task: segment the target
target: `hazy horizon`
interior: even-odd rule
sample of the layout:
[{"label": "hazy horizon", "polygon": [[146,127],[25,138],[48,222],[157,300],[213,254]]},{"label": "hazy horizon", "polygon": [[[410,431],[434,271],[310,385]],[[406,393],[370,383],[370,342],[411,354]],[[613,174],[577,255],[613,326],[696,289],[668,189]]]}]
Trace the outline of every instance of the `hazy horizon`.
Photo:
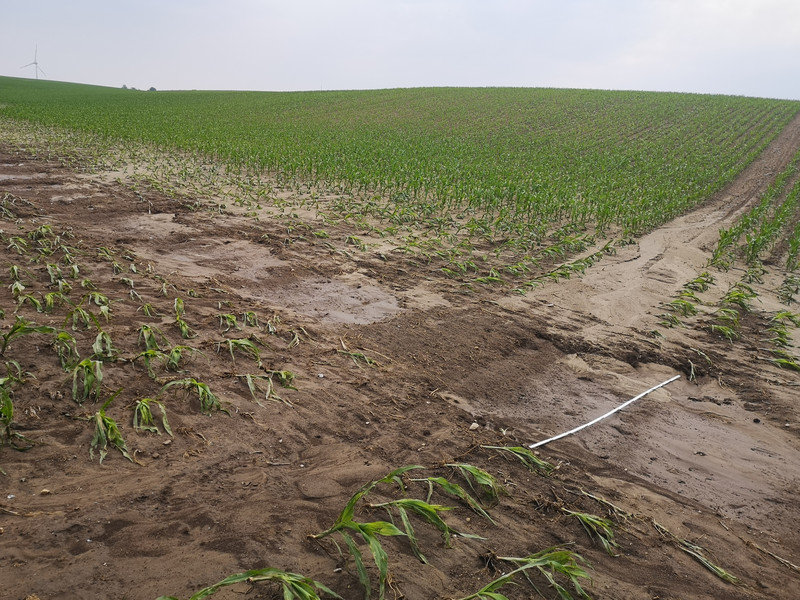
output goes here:
[{"label": "hazy horizon", "polygon": [[86,0],[64,3],[49,0],[33,0],[3,8],[7,31],[0,44],[0,75],[35,78],[34,58],[43,79],[104,86],[167,90],[288,91],[355,90],[429,87],[519,87],[683,92],[800,100],[800,34],[800,3],[793,0],[563,0],[499,0],[490,4],[474,0],[398,0],[389,4],[366,0],[321,1],[229,0],[225,2],[177,0],[167,3],[145,0],[133,5]]}]

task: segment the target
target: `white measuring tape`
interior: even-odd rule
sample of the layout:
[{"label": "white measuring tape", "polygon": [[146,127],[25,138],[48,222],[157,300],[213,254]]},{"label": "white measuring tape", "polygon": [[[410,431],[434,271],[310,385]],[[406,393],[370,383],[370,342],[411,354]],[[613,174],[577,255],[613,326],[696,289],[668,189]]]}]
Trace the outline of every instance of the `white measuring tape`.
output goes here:
[{"label": "white measuring tape", "polygon": [[551,438],[529,445],[530,450],[536,448],[575,433],[596,423],[606,418],[619,411],[648,394],[680,378],[680,374],[673,377],[655,386],[631,399],[607,413],[591,421],[580,426]]}]

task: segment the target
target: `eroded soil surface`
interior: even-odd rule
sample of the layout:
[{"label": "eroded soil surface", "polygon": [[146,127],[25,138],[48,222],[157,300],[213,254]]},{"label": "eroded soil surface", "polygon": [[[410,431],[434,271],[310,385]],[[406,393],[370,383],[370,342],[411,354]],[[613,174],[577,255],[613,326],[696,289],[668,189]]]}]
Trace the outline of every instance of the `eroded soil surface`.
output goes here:
[{"label": "eroded soil surface", "polygon": [[[766,284],[741,340],[730,343],[702,331],[673,329],[654,340],[661,306],[704,266],[718,231],[753,203],[800,145],[800,124],[796,121],[739,180],[698,209],[605,258],[582,277],[546,285],[521,297],[498,285],[469,290],[404,257],[345,248],[346,228],[328,227],[329,240],[287,231],[278,219],[188,209],[186,202],[149,190],[141,192],[0,146],[0,196],[7,198],[0,272],[4,335],[11,328],[21,295],[39,297],[56,290],[42,260],[32,264],[33,231],[44,224],[75,250],[76,276],[60,263],[73,303],[88,294],[85,277],[113,301],[108,321],[86,300],[82,306],[97,316],[97,323],[66,325],[85,359],[100,327],[114,340],[116,360],[104,362],[100,400],[73,401],[71,374],[63,370],[46,334],[30,334],[11,341],[2,358],[16,361],[30,376],[14,389],[14,430],[35,444],[24,453],[0,448],[0,597],[12,599],[152,599],[165,594],[184,597],[233,573],[271,566],[313,577],[349,600],[364,596],[352,560],[342,560],[334,542],[345,548],[340,537],[309,538],[330,527],[358,487],[406,464],[424,467],[407,475],[408,496],[425,499],[428,489],[411,478],[442,476],[470,488],[450,463],[470,463],[495,475],[507,493],[486,504],[494,524],[438,491],[433,500],[456,508],[443,516],[455,530],[479,534],[484,540],[455,536],[449,549],[436,529],[419,520],[414,527],[428,564],[418,562],[405,538],[386,538],[390,572],[387,598],[462,598],[501,575],[495,556],[525,556],[556,545],[571,548],[590,563],[586,592],[595,599],[794,599],[800,595],[800,503],[799,376],[757,358],[761,329],[780,304]],[[601,423],[539,449],[540,457],[558,467],[548,478],[529,471],[512,454],[484,446],[524,446],[584,423],[674,375],[683,376]],[[95,412],[119,388],[106,413],[118,423],[134,463],[112,448],[101,464],[89,454]],[[138,336],[142,323],[161,330],[160,346],[190,345],[175,373],[154,360],[155,381],[147,373]],[[133,431],[132,405],[144,396],[163,400],[174,436]],[[618,546],[610,556],[567,510],[613,518]],[[189,376],[210,385],[227,411],[202,415],[197,397],[162,384]],[[292,371],[295,389],[284,388],[273,374],[275,397],[254,402],[243,376]],[[279,598],[278,588],[243,583],[218,591],[218,598]],[[59,328],[71,310],[67,304],[42,313],[24,301],[17,314]],[[723,581],[678,545],[681,538],[701,547],[709,560],[740,580],[738,585]],[[233,360],[224,339],[248,339],[258,345],[263,366],[238,349]],[[181,298],[192,337],[184,339],[175,323],[175,297]],[[394,485],[380,485],[367,499],[374,503],[403,496]],[[362,521],[386,520],[387,512],[358,504],[355,517]],[[534,596],[528,585],[502,589],[511,599]],[[12,290],[11,266],[18,265],[25,291]],[[545,580],[534,579],[545,598],[558,597]],[[10,245],[15,235],[29,241],[22,255]],[[220,314],[236,315],[237,327],[221,324]],[[244,323],[242,314],[256,313],[259,327]]]}]

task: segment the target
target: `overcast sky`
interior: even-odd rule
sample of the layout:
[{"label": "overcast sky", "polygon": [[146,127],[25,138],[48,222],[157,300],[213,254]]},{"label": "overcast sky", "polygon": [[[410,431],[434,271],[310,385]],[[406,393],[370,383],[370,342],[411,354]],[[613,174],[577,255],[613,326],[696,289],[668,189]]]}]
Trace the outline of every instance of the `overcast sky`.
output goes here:
[{"label": "overcast sky", "polygon": [[500,86],[626,89],[710,93],[800,99],[800,0],[163,0],[0,0],[0,76],[35,77],[34,67],[19,68],[32,61],[38,44],[37,60],[47,79],[121,87],[172,89],[292,90],[355,89],[431,86]]}]

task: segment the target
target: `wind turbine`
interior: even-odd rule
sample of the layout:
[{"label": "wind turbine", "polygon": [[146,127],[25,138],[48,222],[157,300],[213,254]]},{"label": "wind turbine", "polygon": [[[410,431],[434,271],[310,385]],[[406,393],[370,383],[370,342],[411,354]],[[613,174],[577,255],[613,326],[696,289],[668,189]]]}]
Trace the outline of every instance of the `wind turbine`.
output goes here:
[{"label": "wind turbine", "polygon": [[43,75],[46,75],[44,71],[39,67],[38,58],[37,60],[38,52],[38,43],[35,47],[34,61],[25,65],[19,68],[26,68],[30,66],[35,66],[35,76],[38,81],[38,76],[40,71]]}]

